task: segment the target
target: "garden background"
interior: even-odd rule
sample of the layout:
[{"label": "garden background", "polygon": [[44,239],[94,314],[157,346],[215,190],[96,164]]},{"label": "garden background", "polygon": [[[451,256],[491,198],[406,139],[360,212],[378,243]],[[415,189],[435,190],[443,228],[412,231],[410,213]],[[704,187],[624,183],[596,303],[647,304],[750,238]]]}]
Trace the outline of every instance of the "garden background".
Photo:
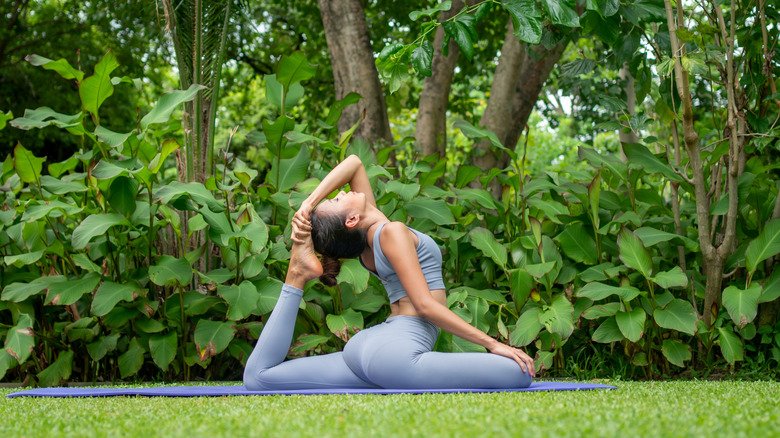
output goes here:
[{"label": "garden background", "polygon": [[[780,353],[780,269],[780,216],[777,70],[778,7],[763,1],[553,0],[415,1],[224,1],[174,0],[121,2],[20,0],[0,4],[0,147],[2,151],[0,227],[0,380],[45,386],[71,381],[240,380],[244,364],[277,298],[289,258],[289,220],[300,203],[332,166],[351,153],[367,166],[380,210],[433,236],[443,250],[449,307],[471,324],[501,340],[526,349],[548,376],[648,378],[725,376],[776,378]],[[354,261],[347,261],[335,287],[307,285],[290,357],[337,352],[356,331],[383,321],[390,311],[382,285]],[[443,331],[435,348],[440,351],[485,351]]]}]

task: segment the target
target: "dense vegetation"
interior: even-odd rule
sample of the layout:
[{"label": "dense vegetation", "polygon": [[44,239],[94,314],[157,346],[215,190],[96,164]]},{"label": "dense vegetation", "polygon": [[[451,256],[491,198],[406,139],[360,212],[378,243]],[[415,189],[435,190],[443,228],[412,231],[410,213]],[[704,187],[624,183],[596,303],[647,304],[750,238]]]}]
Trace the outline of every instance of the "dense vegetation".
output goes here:
[{"label": "dense vegetation", "polygon": [[[358,155],[367,167],[379,206],[389,216],[430,234],[443,248],[449,307],[474,326],[513,345],[526,347],[541,366],[558,375],[650,377],[711,374],[749,362],[744,371],[772,374],[780,361],[780,273],[773,260],[780,251],[780,209],[777,178],[777,95],[767,35],[743,23],[777,20],[777,10],[734,2],[723,12],[717,2],[688,12],[666,3],[593,1],[574,7],[565,2],[545,0],[540,7],[533,1],[473,2],[439,19],[451,2],[408,14],[408,25],[420,26],[417,40],[386,43],[375,62],[390,91],[387,111],[399,136],[389,143],[361,131],[366,112],[343,125],[351,110],[366,101],[353,92],[328,105],[316,100],[318,68],[303,51],[289,51],[262,78],[262,117],[244,130],[220,124],[246,109],[225,83],[241,80],[229,72],[220,90],[221,60],[228,56],[230,5],[208,11],[215,53],[202,46],[211,84],[194,70],[178,69],[182,88],[144,101],[134,96],[161,85],[125,75],[112,50],[87,68],[33,54],[25,61],[48,75],[46,81],[66,83],[58,111],[46,106],[0,115],[1,138],[37,132],[78,148],[71,156],[52,161],[16,142],[2,165],[0,224],[0,340],[0,378],[47,386],[71,380],[236,378],[276,300],[289,258],[289,218],[329,169],[350,153]],[[477,49],[496,46],[495,26],[509,19],[513,43],[570,58],[551,73],[539,113],[521,115],[522,105],[510,111],[520,123],[514,132],[498,132],[496,111],[477,116],[464,99],[454,99],[446,150],[408,140],[411,116],[398,96],[420,88],[412,72],[430,76],[435,57],[432,36],[439,30],[466,56],[464,68],[489,64]],[[383,287],[355,261],[346,261],[336,288],[312,283],[306,289],[291,356],[339,351],[354,332],[385,319],[389,310]],[[442,331],[436,350],[477,352],[482,348]],[[138,109],[130,116],[104,109],[134,98]],[[179,59],[192,41],[174,37]],[[219,96],[233,105],[220,120]],[[249,82],[244,97],[253,96],[257,78]],[[485,23],[485,43],[479,42],[478,23]],[[561,99],[573,106],[568,116]]]}]

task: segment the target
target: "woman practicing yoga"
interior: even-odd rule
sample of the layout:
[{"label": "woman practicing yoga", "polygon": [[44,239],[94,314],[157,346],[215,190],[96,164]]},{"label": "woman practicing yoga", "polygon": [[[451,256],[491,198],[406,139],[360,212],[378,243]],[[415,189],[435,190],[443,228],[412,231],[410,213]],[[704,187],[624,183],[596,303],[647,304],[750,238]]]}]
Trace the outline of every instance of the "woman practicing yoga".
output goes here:
[{"label": "woman practicing yoga", "polygon": [[[466,322],[446,306],[441,253],[432,238],[399,222],[392,222],[377,208],[366,172],[359,158],[353,155],[344,160],[328,174],[295,214],[292,223],[292,249],[288,272],[278,300],[246,365],[243,380],[249,390],[317,389],[334,388],[354,389],[371,388],[400,389],[516,388],[528,387],[535,373],[533,360],[521,350],[499,342]],[[389,296],[391,313],[385,322],[358,332],[346,344],[343,352],[300,358],[284,361],[291,344],[296,316],[306,283],[319,277],[325,284],[334,285],[340,258],[359,258],[364,267],[381,279]],[[439,333],[437,327],[487,348],[490,353],[448,353],[431,351]],[[323,202],[327,195],[348,183],[351,189]],[[318,258],[315,251],[323,255],[323,263]]]}]

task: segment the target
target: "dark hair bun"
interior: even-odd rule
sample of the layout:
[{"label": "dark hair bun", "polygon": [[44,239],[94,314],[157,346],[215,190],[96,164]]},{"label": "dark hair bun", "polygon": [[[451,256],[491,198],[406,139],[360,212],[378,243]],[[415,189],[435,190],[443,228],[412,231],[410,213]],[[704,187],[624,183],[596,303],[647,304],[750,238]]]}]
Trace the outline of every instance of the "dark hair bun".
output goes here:
[{"label": "dark hair bun", "polygon": [[334,286],[338,283],[336,278],[340,271],[341,263],[338,259],[326,256],[323,256],[322,262],[323,270],[323,274],[319,278],[322,283],[328,286]]}]

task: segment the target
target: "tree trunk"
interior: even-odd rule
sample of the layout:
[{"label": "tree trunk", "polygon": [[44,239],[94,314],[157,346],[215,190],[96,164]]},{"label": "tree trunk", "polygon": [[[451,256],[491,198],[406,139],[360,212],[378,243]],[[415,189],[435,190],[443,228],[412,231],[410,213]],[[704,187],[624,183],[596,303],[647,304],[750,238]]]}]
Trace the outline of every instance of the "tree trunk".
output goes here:
[{"label": "tree trunk", "polygon": [[337,99],[341,99],[351,92],[356,92],[363,97],[357,104],[345,108],[338,123],[339,133],[346,131],[360,119],[361,115],[365,110],[365,118],[354,134],[370,143],[380,142],[391,143],[392,139],[383,92],[379,80],[368,32],[363,6],[359,0],[342,0],[336,1],[318,0],[333,71]]},{"label": "tree trunk", "polygon": [[[560,58],[568,42],[563,42],[550,49],[539,46],[530,47],[520,43],[513,34],[513,27],[510,19],[501,52],[501,57],[495,73],[487,106],[480,122],[481,126],[494,132],[506,148],[514,149],[521,133],[526,125],[544,84],[553,68]],[[501,151],[493,152],[489,141],[481,141],[476,145],[477,153],[474,163],[483,170],[507,167],[509,157]],[[501,195],[501,185],[495,180],[491,185],[491,190],[496,198]]]},{"label": "tree trunk", "polygon": [[[624,63],[619,73],[619,77],[624,81],[624,91],[626,95],[627,111],[630,116],[635,115],[636,99],[636,95],[634,83],[634,79],[630,72],[628,63]],[[622,143],[638,143],[637,134],[630,130],[626,131],[622,128],[619,133],[619,141]],[[621,149],[621,154],[624,161],[625,161],[625,155]]]},{"label": "tree trunk", "polygon": [[[423,91],[420,96],[415,136],[417,150],[425,156],[433,154],[444,156],[446,148],[446,111],[455,68],[460,54],[457,44],[451,38],[448,44],[448,55],[444,56],[441,48],[444,37],[443,27],[439,26],[436,32],[433,45],[434,49],[434,55],[432,63],[432,75],[425,79]],[[465,4],[460,0],[455,0],[452,4],[450,10],[442,13],[439,21],[442,22],[454,16]]]}]

